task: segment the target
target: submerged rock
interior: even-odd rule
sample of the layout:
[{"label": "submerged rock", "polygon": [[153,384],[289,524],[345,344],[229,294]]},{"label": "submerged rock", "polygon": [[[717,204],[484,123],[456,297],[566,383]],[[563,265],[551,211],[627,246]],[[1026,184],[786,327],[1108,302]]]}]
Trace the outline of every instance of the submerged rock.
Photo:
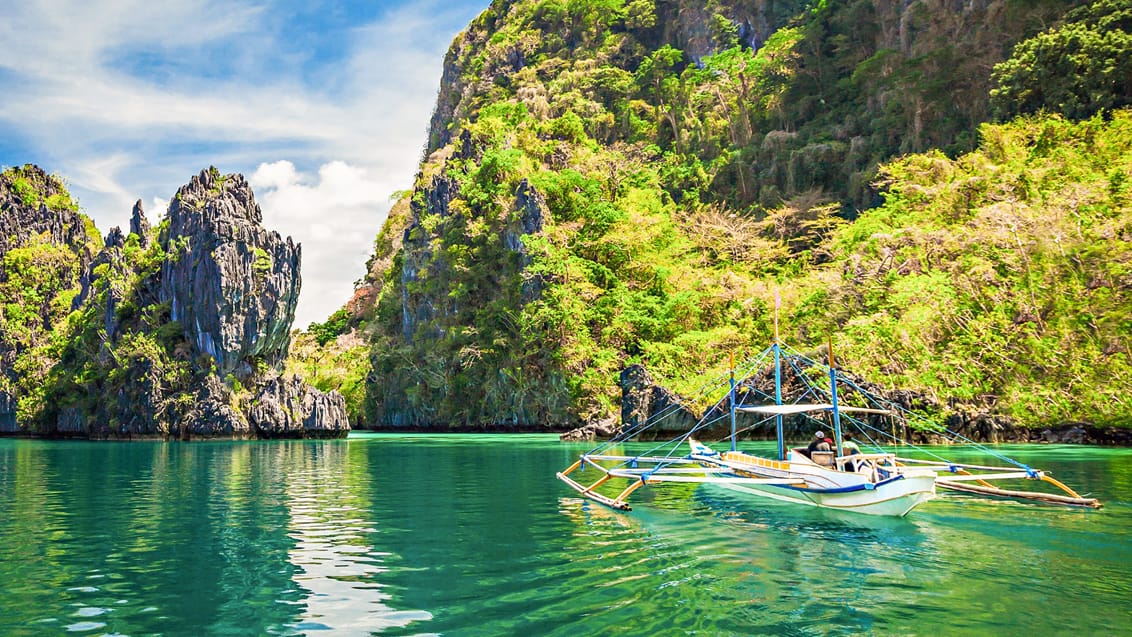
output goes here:
[{"label": "submerged rock", "polygon": [[622,428],[612,421],[602,421],[587,424],[564,433],[560,434],[560,440],[570,442],[589,441],[603,439],[609,439],[614,437],[621,433]]}]

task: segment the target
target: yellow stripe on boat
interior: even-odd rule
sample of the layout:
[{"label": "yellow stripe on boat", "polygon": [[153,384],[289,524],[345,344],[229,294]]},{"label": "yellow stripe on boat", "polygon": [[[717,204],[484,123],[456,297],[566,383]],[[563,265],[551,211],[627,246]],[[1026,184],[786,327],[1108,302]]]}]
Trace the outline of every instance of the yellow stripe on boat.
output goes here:
[{"label": "yellow stripe on boat", "polygon": [[749,465],[786,471],[790,469],[790,464],[787,462],[768,459],[735,451],[727,451],[722,453],[721,457],[724,461],[741,463]]}]

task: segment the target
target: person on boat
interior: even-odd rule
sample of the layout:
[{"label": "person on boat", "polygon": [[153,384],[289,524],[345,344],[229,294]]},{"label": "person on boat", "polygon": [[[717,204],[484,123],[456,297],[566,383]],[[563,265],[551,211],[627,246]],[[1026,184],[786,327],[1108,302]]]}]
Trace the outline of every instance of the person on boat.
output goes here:
[{"label": "person on boat", "polygon": [[[853,436],[851,432],[844,432],[841,449],[841,456],[850,456],[862,453],[859,446],[852,440]],[[852,462],[846,462],[843,470],[853,472],[857,471],[858,463]]]},{"label": "person on boat", "polygon": [[814,440],[808,445],[806,450],[808,455],[812,458],[812,453],[815,451],[832,451],[831,443],[825,436],[824,432],[820,431],[816,431]]}]

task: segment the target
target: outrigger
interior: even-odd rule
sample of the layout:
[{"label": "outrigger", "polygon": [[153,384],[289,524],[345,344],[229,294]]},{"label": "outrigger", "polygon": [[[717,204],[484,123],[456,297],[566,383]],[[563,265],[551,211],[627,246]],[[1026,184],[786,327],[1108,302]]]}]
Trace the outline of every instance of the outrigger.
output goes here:
[{"label": "outrigger", "polygon": [[[584,496],[614,509],[629,510],[628,497],[641,487],[669,482],[714,484],[740,493],[832,509],[887,516],[902,516],[946,490],[1083,507],[1101,508],[1098,500],[1082,496],[1049,475],[938,426],[873,391],[868,391],[835,367],[831,347],[828,366],[776,341],[759,355],[704,387],[698,396],[707,398],[727,390],[692,428],[640,455],[614,454],[613,448],[659,427],[682,407],[677,404],[582,455],[557,477]],[[931,450],[912,445],[896,436],[895,427],[885,427],[885,420],[899,419],[990,455],[1005,465],[957,463],[946,460]],[[834,435],[831,452],[785,447],[784,426],[785,417],[802,417],[823,427],[831,424]],[[773,418],[778,442],[776,458],[765,458],[737,450],[738,435],[769,423]],[[1062,493],[1001,488],[991,483],[1002,480],[1038,480],[1054,487]],[[730,448],[722,453],[696,439],[724,427],[728,423]],[[863,454],[845,442],[842,430],[848,426],[874,449]],[[792,403],[783,401],[783,372],[789,372],[798,387]],[[754,378],[772,366],[774,377],[773,395],[761,389]],[[587,486],[572,478],[576,471],[592,467],[601,475]],[[905,445],[927,458],[902,457],[885,448],[884,444]],[[627,483],[616,496],[599,493],[598,489],[618,482]],[[737,428],[741,414],[752,414],[744,428]],[[841,394],[862,406],[841,405]]]}]

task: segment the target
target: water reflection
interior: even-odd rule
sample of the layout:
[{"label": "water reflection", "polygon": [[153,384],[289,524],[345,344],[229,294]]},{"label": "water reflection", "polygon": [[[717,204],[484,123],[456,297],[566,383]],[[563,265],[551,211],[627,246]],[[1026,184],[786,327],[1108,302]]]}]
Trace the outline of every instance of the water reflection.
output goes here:
[{"label": "water reflection", "polygon": [[549,437],[360,437],[345,441],[123,445],[0,441],[0,635],[80,634],[169,635],[421,634],[497,635],[684,634],[1114,634],[1132,626],[1129,529],[1132,525],[1132,450],[1092,450],[1052,470],[1105,488],[1103,511],[1079,511],[1029,505],[1004,505],[966,496],[933,501],[905,520],[858,516],[755,499],[711,486],[640,490],[632,512],[616,512],[577,497],[554,478],[554,471],[572,462],[575,451]]},{"label": "water reflection", "polygon": [[317,631],[321,634],[367,634],[432,618],[426,611],[397,611],[385,603],[389,598],[378,576],[388,570],[384,563],[389,554],[376,549],[369,539],[379,531],[372,517],[373,501],[368,489],[368,458],[355,445],[353,455],[349,443],[338,441],[300,447],[286,459],[287,472],[284,477],[286,504],[289,513],[288,534],[295,542],[287,557],[296,570],[292,580],[304,596],[294,604],[302,609],[298,621],[290,626],[300,632]]}]

